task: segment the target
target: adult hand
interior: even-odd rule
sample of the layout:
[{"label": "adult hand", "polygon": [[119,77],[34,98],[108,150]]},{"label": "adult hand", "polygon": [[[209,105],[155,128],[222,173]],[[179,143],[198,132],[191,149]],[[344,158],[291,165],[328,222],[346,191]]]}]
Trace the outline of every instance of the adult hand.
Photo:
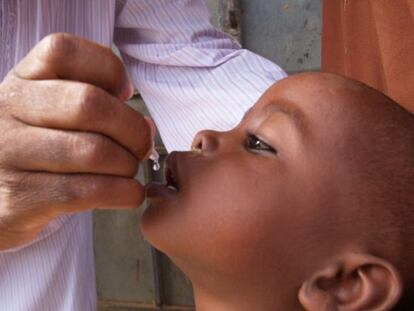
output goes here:
[{"label": "adult hand", "polygon": [[134,178],[140,161],[147,157],[151,144],[151,130],[147,120],[124,103],[132,94],[132,87],[122,63],[109,49],[86,40],[66,34],[53,34],[42,40],[6,77],[0,85],[0,251],[30,242],[51,220],[62,213],[77,212],[99,208],[135,208],[144,200],[144,189]]}]

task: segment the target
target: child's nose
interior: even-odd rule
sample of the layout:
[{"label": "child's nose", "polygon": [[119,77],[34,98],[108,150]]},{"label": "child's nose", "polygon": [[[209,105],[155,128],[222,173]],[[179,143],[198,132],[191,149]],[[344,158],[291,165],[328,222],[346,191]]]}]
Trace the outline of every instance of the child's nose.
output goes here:
[{"label": "child's nose", "polygon": [[219,132],[214,131],[210,130],[203,130],[205,131],[200,131],[195,137],[193,141],[191,149],[194,151],[205,152],[213,151],[217,149],[218,145],[218,136]]}]

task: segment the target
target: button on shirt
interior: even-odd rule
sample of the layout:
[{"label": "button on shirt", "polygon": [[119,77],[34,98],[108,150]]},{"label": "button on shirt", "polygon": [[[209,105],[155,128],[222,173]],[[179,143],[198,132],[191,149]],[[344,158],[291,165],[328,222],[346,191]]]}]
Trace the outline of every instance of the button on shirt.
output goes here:
[{"label": "button on shirt", "polygon": [[[272,83],[284,77],[285,73],[280,67],[249,51],[241,49],[235,41],[211,26],[206,5],[200,0],[179,0],[175,1],[147,0],[124,1],[78,0],[0,0],[0,73],[1,81],[7,73],[37,42],[50,33],[67,32],[110,46],[113,42],[118,46],[131,78],[143,97],[156,123],[167,150],[188,150],[195,133],[202,129],[228,130],[239,121],[244,113]],[[91,212],[59,217],[50,223],[33,242],[25,246],[0,252],[0,310],[12,311],[17,310],[45,311],[50,310],[96,310],[96,297]]]}]

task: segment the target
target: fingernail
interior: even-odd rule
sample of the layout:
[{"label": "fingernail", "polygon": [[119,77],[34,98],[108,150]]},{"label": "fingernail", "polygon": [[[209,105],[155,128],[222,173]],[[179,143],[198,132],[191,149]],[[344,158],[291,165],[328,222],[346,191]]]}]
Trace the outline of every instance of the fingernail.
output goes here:
[{"label": "fingernail", "polygon": [[121,100],[127,101],[128,100],[133,96],[134,92],[134,87],[129,78],[125,87],[122,91],[120,95]]}]

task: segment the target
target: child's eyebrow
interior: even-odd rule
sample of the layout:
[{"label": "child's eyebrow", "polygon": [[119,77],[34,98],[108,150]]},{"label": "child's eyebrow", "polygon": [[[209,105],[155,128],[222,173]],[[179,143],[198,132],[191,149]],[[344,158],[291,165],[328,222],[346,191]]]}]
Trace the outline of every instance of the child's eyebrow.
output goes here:
[{"label": "child's eyebrow", "polygon": [[[302,134],[305,133],[304,124],[304,119],[303,114],[300,110],[286,107],[274,102],[272,102],[265,107],[262,113],[268,114],[278,112],[282,113],[286,115],[294,122],[296,126],[302,133]],[[243,120],[251,113],[254,107],[250,107],[245,113],[242,119]]]},{"label": "child's eyebrow", "polygon": [[289,117],[290,121],[291,119],[295,125],[300,131],[302,134],[306,133],[305,128],[303,112],[298,109],[299,108],[293,107],[288,107],[287,105],[283,105],[283,106],[275,102],[273,102],[269,104],[264,108],[263,113],[269,114],[272,113],[277,113],[279,112],[284,114]]}]

